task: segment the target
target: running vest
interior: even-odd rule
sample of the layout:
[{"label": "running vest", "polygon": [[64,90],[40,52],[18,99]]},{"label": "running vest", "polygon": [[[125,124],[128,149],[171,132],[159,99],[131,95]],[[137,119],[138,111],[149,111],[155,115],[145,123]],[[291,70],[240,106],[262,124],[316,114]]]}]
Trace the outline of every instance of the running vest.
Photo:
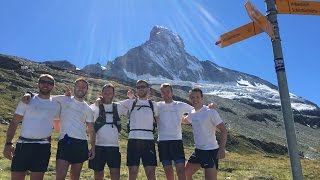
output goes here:
[{"label": "running vest", "polygon": [[[129,133],[131,131],[150,131],[154,133],[155,133],[155,129],[157,126],[157,125],[155,117],[153,104],[151,100],[148,100],[149,104],[149,106],[143,105],[136,105],[136,104],[138,100],[136,99],[133,103],[131,110],[129,114],[129,116],[127,126],[127,132]],[[137,111],[138,110],[143,107],[151,108],[153,115],[153,119],[154,119],[153,123],[153,127],[152,131],[151,129],[130,129],[130,118],[131,114],[135,107],[137,107]]]},{"label": "running vest", "polygon": [[[117,104],[116,103],[112,103],[112,112],[105,112],[105,110],[103,104],[100,104],[99,107],[99,115],[94,124],[95,133],[96,131],[97,133],[99,129],[106,124],[111,124],[113,129],[114,124],[117,127],[118,131],[119,132],[120,132],[122,128],[121,127],[121,120],[119,116],[117,108]],[[106,122],[106,114],[113,114],[113,122]]]}]

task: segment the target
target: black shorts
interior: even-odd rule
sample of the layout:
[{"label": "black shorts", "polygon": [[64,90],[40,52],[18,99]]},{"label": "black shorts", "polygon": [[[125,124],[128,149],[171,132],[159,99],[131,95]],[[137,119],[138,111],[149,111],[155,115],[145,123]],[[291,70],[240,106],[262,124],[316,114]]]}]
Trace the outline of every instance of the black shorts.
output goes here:
[{"label": "black shorts", "polygon": [[127,151],[127,166],[139,166],[140,162],[140,157],[142,160],[143,166],[157,166],[157,161],[156,157],[155,144],[154,140],[148,140],[134,139],[130,139],[128,140]]},{"label": "black shorts", "polygon": [[183,144],[182,140],[168,140],[164,141],[160,141],[158,142],[158,146],[159,158],[163,165],[164,166],[173,164],[172,163],[173,160],[175,163],[176,164],[183,163],[184,165],[185,161],[185,156],[184,151]]},{"label": "black shorts", "polygon": [[188,163],[196,164],[200,164],[202,168],[211,168],[216,167],[214,168],[218,169],[218,161],[217,154],[219,149],[209,150],[205,150],[195,149],[195,150],[190,157],[188,161]]},{"label": "black shorts", "polygon": [[59,159],[67,161],[71,164],[82,163],[87,160],[88,160],[88,147],[87,140],[78,139],[69,137],[66,138],[66,137],[58,141],[58,147],[56,157],[57,161]]},{"label": "black shorts", "polygon": [[104,170],[105,164],[107,164],[109,168],[120,168],[121,160],[121,155],[119,151],[119,147],[111,147],[99,146],[95,146],[95,155],[94,159],[90,160],[89,161],[89,168],[94,170],[95,171],[100,171]]},{"label": "black shorts", "polygon": [[48,165],[51,153],[51,144],[47,143],[46,144],[32,143],[17,143],[12,161],[11,167],[11,171],[20,172],[28,171],[28,170],[32,172],[46,172],[47,170]]}]

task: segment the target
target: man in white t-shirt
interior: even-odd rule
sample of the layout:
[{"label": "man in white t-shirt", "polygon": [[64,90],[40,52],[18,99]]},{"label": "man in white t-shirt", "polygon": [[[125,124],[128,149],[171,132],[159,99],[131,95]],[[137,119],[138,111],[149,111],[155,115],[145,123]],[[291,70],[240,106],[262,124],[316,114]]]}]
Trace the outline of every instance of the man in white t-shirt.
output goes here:
[{"label": "man in white t-shirt", "polygon": [[[38,84],[39,90],[39,94],[31,98],[30,103],[26,104],[19,102],[12,120],[8,128],[5,147],[3,153],[4,157],[12,160],[11,169],[11,179],[19,180],[25,178],[27,171],[31,171],[30,179],[43,179],[44,175],[47,170],[48,165],[51,153],[51,137],[54,118],[58,118],[60,111],[60,105],[49,96],[54,86],[54,78],[48,74],[42,74],[39,79]],[[22,120],[20,135],[15,148],[14,147],[12,141],[18,125]]]},{"label": "man in white t-shirt", "polygon": [[[69,166],[71,165],[70,175],[70,179],[75,180],[80,179],[80,175],[83,164],[84,161],[89,160],[94,158],[95,152],[95,134],[93,126],[93,113],[91,109],[88,104],[84,100],[84,98],[87,93],[88,87],[88,83],[84,78],[79,78],[75,81],[74,92],[74,97],[64,96],[57,96],[53,98],[60,103],[61,107],[60,121],[54,121],[55,127],[60,130],[58,146],[56,158],[56,180],[64,180],[67,174]],[[91,148],[88,150],[87,136],[86,129],[87,125]]]},{"label": "man in white t-shirt", "polygon": [[163,166],[166,175],[166,179],[170,180],[174,180],[174,174],[172,165],[172,161],[174,161],[177,174],[179,180],[185,180],[185,173],[184,169],[185,165],[185,157],[182,139],[182,132],[181,123],[183,115],[191,111],[193,107],[186,103],[173,100],[173,90],[171,84],[165,83],[160,86],[161,95],[164,101],[158,102],[159,117],[158,130],[158,146],[159,158]]},{"label": "man in white t-shirt", "polygon": [[[192,179],[192,175],[202,167],[205,169],[205,180],[213,180],[217,179],[218,159],[221,159],[225,157],[225,146],[227,138],[227,131],[224,124],[217,111],[213,109],[209,109],[203,105],[203,94],[200,88],[195,88],[190,91],[189,99],[194,108],[183,121],[185,123],[191,123],[193,131],[195,146],[195,150],[189,159],[185,167],[186,175],[187,180]],[[216,129],[220,130],[220,140],[219,145],[216,139]]]},{"label": "man in white t-shirt", "polygon": [[104,180],[104,168],[107,163],[110,171],[110,176],[111,180],[120,180],[120,175],[121,155],[119,149],[119,132],[121,129],[121,122],[120,115],[127,115],[128,109],[121,105],[113,102],[113,99],[115,94],[115,90],[113,84],[107,84],[103,86],[101,93],[102,97],[101,102],[103,103],[98,106],[94,104],[90,106],[94,112],[95,128],[96,133],[95,156],[93,160],[89,160],[89,168],[94,170],[94,176],[95,180]]},{"label": "man in white t-shirt", "polygon": [[148,179],[151,180],[155,179],[155,168],[157,164],[154,137],[155,119],[158,115],[158,110],[156,102],[148,100],[148,95],[150,88],[148,82],[144,80],[138,80],[136,84],[137,96],[139,97],[136,99],[129,99],[119,102],[121,104],[128,109],[130,114],[129,119],[128,127],[129,133],[127,149],[127,164],[129,171],[129,180],[135,180],[137,177],[139,169],[140,160],[141,158],[144,167],[145,173]]}]

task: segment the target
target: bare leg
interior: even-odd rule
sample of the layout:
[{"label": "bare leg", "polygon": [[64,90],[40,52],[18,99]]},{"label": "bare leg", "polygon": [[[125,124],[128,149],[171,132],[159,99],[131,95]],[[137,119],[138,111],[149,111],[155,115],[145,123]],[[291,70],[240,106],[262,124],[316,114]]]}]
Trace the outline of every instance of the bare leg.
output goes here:
[{"label": "bare leg", "polygon": [[168,180],[174,180],[174,174],[172,165],[166,165],[168,166],[163,166],[165,172],[166,178]]},{"label": "bare leg", "polygon": [[120,168],[110,168],[110,174],[111,180],[119,180],[120,178]]},{"label": "bare leg", "polygon": [[11,174],[11,179],[14,180],[24,180],[26,175],[26,171],[22,172],[20,172],[12,171]]},{"label": "bare leg", "polygon": [[129,180],[136,180],[137,176],[138,176],[139,166],[128,166],[129,172]]},{"label": "bare leg", "polygon": [[195,172],[199,170],[201,166],[199,165],[201,164],[197,164],[187,163],[186,167],[185,168],[186,179],[188,180],[192,180],[192,176]]},{"label": "bare leg", "polygon": [[155,166],[146,166],[144,167],[145,173],[146,175],[148,180],[155,180],[156,179],[155,176]]},{"label": "bare leg", "polygon": [[70,180],[79,180],[80,178],[81,168],[82,170],[83,163],[78,163],[76,164],[71,164],[70,176]]},{"label": "bare leg", "polygon": [[101,171],[94,171],[94,176],[95,180],[103,180],[104,176],[104,171],[103,170]]},{"label": "bare leg", "polygon": [[185,167],[184,163],[178,163],[180,164],[175,164],[177,175],[179,180],[185,180],[186,179],[185,172]]},{"label": "bare leg", "polygon": [[65,180],[66,178],[66,177],[70,163],[67,161],[61,159],[57,159],[56,162],[56,180]]},{"label": "bare leg", "polygon": [[215,167],[211,168],[208,168],[204,170],[205,174],[205,180],[217,180],[217,171]]},{"label": "bare leg", "polygon": [[30,176],[30,180],[43,180],[45,172],[31,172]]}]

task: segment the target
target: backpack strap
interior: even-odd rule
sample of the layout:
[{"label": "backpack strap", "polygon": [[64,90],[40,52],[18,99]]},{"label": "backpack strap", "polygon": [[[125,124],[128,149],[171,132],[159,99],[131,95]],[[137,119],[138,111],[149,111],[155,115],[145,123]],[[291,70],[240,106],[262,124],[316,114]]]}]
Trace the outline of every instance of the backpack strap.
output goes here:
[{"label": "backpack strap", "polygon": [[117,104],[113,102],[112,105],[113,120],[113,124],[117,127],[118,131],[119,132],[120,132],[122,128],[121,127],[121,120],[118,113]]},{"label": "backpack strap", "polygon": [[153,104],[151,100],[148,100],[150,107],[153,113],[153,120],[154,118],[153,125],[153,133],[155,133],[155,129],[157,126],[156,118],[155,117],[154,108]]},{"label": "backpack strap", "polygon": [[131,131],[149,131],[155,133],[155,129],[157,126],[154,110],[154,108],[153,104],[151,100],[148,100],[149,104],[149,106],[145,105],[139,105],[137,110],[139,110],[143,107],[146,107],[151,108],[153,115],[153,120],[154,118],[153,124],[153,128],[152,130],[148,129],[130,129],[130,120],[131,114],[134,109],[136,106],[138,100],[136,98],[135,101],[133,103],[129,116],[129,120],[127,126],[128,134]]},{"label": "backpack strap", "polygon": [[137,99],[135,99],[132,105],[132,107],[129,113],[129,116],[127,126],[127,132],[128,134],[131,130],[130,129],[130,119],[132,112],[134,109],[136,105],[137,101]]},{"label": "backpack strap", "polygon": [[106,118],[104,106],[105,105],[101,104],[99,106],[99,115],[94,124],[95,133],[96,131],[97,133],[99,129],[106,124],[107,124],[106,122]]}]

